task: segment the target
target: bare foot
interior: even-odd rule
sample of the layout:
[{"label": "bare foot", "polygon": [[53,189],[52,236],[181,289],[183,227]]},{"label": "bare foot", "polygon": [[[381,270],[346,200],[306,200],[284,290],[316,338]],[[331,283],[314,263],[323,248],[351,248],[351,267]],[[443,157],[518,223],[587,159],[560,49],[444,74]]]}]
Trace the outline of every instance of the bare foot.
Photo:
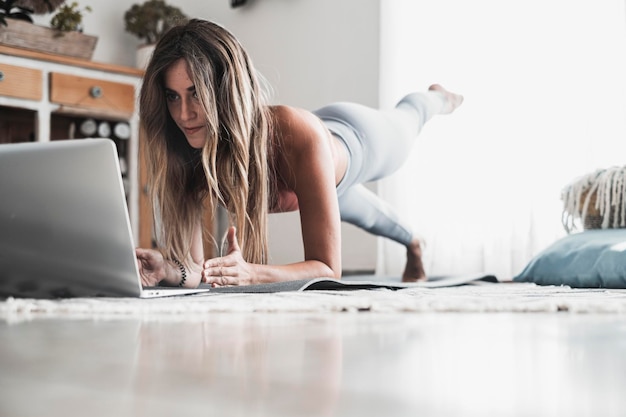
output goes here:
[{"label": "bare foot", "polygon": [[402,282],[414,282],[427,280],[422,261],[422,251],[421,244],[419,239],[414,239],[408,247],[407,245],[407,263],[402,278]]},{"label": "bare foot", "polygon": [[447,99],[447,105],[444,109],[443,113],[446,114],[453,112],[457,108],[463,103],[464,97],[461,95],[453,93],[447,90],[439,84],[434,84],[429,87],[429,91],[436,91],[442,93]]}]

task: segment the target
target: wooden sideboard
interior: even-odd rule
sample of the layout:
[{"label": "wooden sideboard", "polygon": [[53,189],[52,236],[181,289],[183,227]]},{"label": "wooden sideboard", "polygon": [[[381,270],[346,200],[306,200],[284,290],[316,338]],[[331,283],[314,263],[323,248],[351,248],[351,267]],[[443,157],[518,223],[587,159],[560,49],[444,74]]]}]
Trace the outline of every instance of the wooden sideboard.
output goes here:
[{"label": "wooden sideboard", "polygon": [[136,244],[146,248],[152,245],[152,215],[146,195],[139,155],[140,138],[137,100],[143,71],[136,68],[101,63],[0,45],[0,143],[35,141],[44,142],[53,140],[78,139],[89,137],[108,137],[116,143],[126,191],[130,218]]}]

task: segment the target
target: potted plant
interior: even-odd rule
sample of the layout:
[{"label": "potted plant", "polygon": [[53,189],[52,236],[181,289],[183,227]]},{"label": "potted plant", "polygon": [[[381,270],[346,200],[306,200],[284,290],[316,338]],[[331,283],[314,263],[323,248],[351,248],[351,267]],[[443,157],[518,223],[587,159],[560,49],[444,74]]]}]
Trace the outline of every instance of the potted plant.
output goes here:
[{"label": "potted plant", "polygon": [[83,33],[83,28],[82,24],[84,12],[91,12],[91,7],[87,6],[82,10],[78,7],[78,2],[73,2],[69,6],[66,4],[60,7],[57,13],[52,18],[50,23],[52,27],[61,32],[70,32],[74,31]]},{"label": "potted plant", "polygon": [[126,31],[136,36],[139,40],[143,41],[139,47],[137,53],[137,66],[141,68],[145,68],[155,44],[161,37],[166,32],[172,27],[187,20],[187,16],[177,7],[169,5],[163,0],[148,0],[140,4],[134,4],[125,13],[124,18]]},{"label": "potted plant", "polygon": [[26,21],[32,23],[33,23],[32,14],[44,14],[53,12],[66,0],[0,0],[0,25],[8,26],[6,18]]},{"label": "potted plant", "polygon": [[[34,24],[31,15],[49,13],[57,10],[64,0],[0,0],[0,44],[34,50],[48,53],[57,54],[86,59],[91,59],[97,41],[97,37],[86,35],[72,29],[73,25],[69,21],[78,19],[78,27],[82,22],[82,12],[78,7],[77,3],[63,7],[59,13],[53,19],[58,26],[54,28],[46,27]],[[91,9],[86,6],[85,11]]]}]

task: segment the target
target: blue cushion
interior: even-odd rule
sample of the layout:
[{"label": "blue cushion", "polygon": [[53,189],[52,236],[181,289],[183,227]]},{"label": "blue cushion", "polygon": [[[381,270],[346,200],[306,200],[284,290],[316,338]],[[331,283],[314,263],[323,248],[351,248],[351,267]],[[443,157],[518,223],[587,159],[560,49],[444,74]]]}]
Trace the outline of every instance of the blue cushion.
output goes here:
[{"label": "blue cushion", "polygon": [[567,285],[571,287],[588,288],[626,288],[626,229],[596,229],[568,235],[560,239],[535,256],[520,274],[512,279],[517,282],[532,282],[542,285]]}]

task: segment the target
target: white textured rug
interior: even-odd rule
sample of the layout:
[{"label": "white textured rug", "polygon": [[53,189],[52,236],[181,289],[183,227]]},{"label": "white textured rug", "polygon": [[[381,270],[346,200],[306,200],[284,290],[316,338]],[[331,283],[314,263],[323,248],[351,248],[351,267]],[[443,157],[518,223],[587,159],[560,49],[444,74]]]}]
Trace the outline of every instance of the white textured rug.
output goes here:
[{"label": "white textured rug", "polygon": [[207,313],[292,312],[454,312],[553,312],[626,314],[626,290],[580,289],[520,283],[504,283],[498,284],[482,283],[478,284],[441,288],[415,288],[396,290],[381,289],[371,290],[286,292],[253,294],[228,293],[194,296],[151,299],[109,298],[80,298],[57,300],[48,300],[9,298],[0,302],[0,319],[11,321],[47,317],[103,318],[108,317],[151,317],[185,315],[186,321],[192,317],[201,318]]}]

